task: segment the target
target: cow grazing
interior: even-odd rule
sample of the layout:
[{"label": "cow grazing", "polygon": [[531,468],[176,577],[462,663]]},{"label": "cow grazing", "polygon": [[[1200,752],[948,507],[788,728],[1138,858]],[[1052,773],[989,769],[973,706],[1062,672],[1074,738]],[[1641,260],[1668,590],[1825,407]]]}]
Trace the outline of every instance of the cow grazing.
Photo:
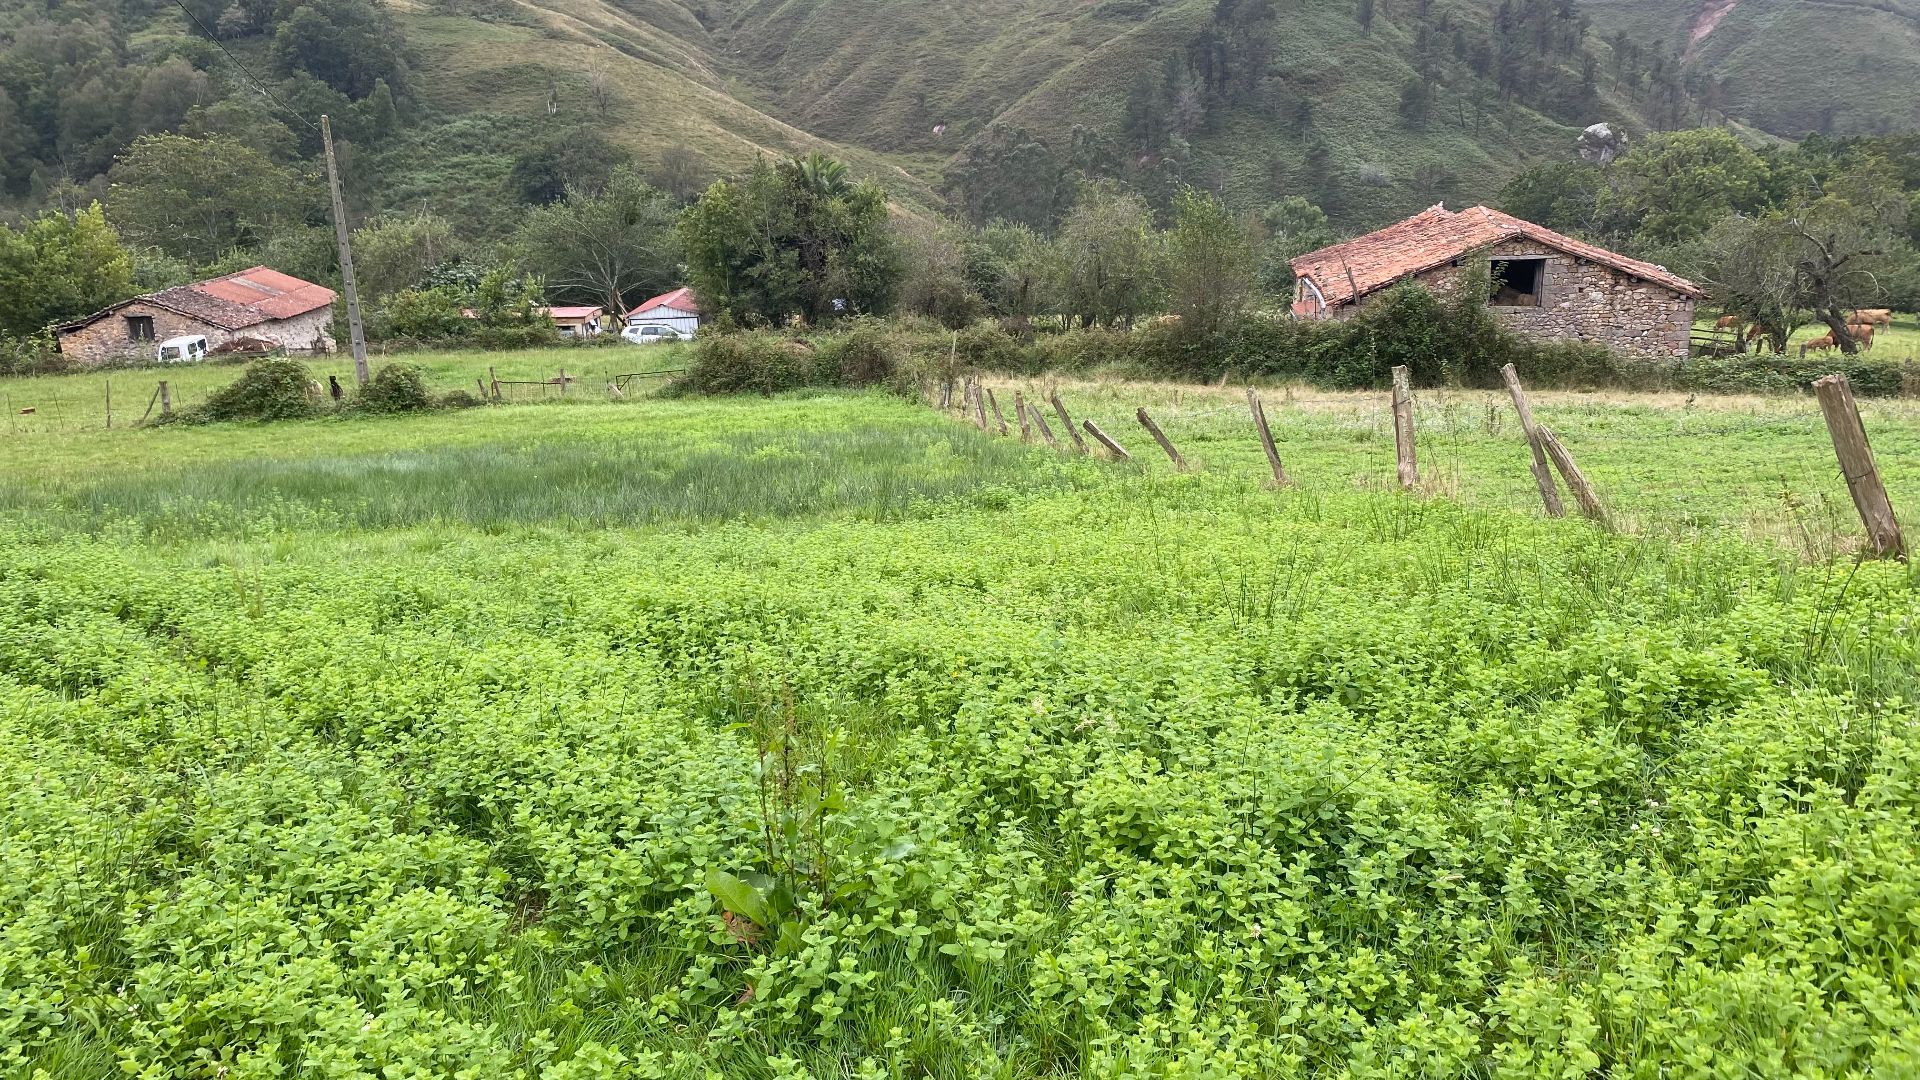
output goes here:
[{"label": "cow grazing", "polygon": [[1772,342],[1766,328],[1757,322],[1748,329],[1745,336],[1748,347],[1758,353],[1761,347],[1771,346]]},{"label": "cow grazing", "polygon": [[1875,328],[1872,324],[1861,323],[1848,326],[1848,333],[1855,341],[1862,350],[1871,350],[1874,344]]},{"label": "cow grazing", "polygon": [[1892,314],[1891,309],[1861,309],[1853,312],[1848,323],[1864,324],[1872,326],[1885,326],[1890,327],[1892,323]]},{"label": "cow grazing", "polygon": [[1716,332],[1731,329],[1738,333],[1742,321],[1739,315],[1726,315],[1719,318],[1715,324]]},{"label": "cow grazing", "polygon": [[1833,334],[1830,332],[1825,336],[1807,341],[1801,344],[1799,351],[1800,358],[1804,359],[1809,351],[1823,352],[1830,351],[1835,348],[1836,344]]}]

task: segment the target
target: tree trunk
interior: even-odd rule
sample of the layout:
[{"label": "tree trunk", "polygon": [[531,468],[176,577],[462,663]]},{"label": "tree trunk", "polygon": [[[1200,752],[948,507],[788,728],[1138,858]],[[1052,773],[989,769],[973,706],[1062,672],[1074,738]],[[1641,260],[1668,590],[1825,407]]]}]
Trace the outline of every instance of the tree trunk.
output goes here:
[{"label": "tree trunk", "polygon": [[1857,343],[1848,329],[1844,314],[1839,308],[1830,306],[1820,310],[1821,321],[1828,326],[1837,347],[1844,355],[1855,355],[1858,351]]}]

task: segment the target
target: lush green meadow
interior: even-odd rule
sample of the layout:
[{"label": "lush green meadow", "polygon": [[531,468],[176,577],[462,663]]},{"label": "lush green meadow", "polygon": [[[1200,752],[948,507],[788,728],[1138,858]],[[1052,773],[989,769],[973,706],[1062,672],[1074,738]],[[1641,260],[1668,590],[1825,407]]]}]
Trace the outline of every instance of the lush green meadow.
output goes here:
[{"label": "lush green meadow", "polygon": [[[1453,391],[1420,398],[1425,492],[1391,491],[1392,443],[1379,396],[1266,391],[1296,489],[1270,490],[1237,391],[1113,384],[1067,384],[1065,399],[1136,450],[1132,466],[1057,456],[883,395],[545,405],[278,425],[13,431],[0,448],[0,1074],[27,1077],[1251,1077],[1900,1076],[1920,1073],[1920,642],[1920,581],[1907,566],[1849,561],[1850,508],[1810,402],[1542,396],[1540,408],[1616,506],[1620,532],[1537,514],[1516,426],[1495,398]],[[1877,402],[1866,416],[1901,511],[1920,522],[1920,409]],[[1198,467],[1173,472],[1129,418],[1145,403]]]}]

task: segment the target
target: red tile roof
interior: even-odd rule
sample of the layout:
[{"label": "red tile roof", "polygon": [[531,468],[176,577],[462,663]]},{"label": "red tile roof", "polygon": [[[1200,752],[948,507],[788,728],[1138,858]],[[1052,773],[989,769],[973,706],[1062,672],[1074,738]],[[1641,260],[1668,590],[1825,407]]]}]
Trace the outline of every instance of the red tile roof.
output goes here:
[{"label": "red tile roof", "polygon": [[1293,259],[1291,264],[1296,276],[1312,281],[1330,307],[1336,307],[1417,274],[1430,270],[1490,244],[1521,237],[1694,298],[1703,294],[1697,285],[1656,265],[1630,258],[1480,205],[1454,213],[1438,205],[1379,231]]},{"label": "red tile roof", "polygon": [[[333,290],[261,266],[218,278],[179,286],[134,299],[158,306],[222,330],[235,331],[264,323],[293,318],[332,305],[336,295]],[[125,301],[58,329],[69,330],[84,327],[134,301]]]},{"label": "red tile roof", "polygon": [[597,319],[604,314],[603,308],[596,306],[555,306],[548,308],[542,309],[551,317],[557,320],[588,319]]},{"label": "red tile roof", "polygon": [[654,297],[637,306],[629,313],[629,317],[634,317],[659,308],[668,307],[695,314],[699,313],[697,302],[690,288],[682,287],[671,292]]}]

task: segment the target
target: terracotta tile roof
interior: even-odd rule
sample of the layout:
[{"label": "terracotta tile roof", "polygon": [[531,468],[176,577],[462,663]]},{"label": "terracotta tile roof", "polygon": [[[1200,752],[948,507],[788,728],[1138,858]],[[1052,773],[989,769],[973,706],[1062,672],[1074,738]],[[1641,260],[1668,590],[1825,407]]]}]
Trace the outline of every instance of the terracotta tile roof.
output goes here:
[{"label": "terracotta tile roof", "polygon": [[556,320],[591,319],[597,319],[604,313],[603,308],[595,306],[555,306],[550,308],[540,309]]},{"label": "terracotta tile roof", "polygon": [[[235,331],[268,322],[293,318],[333,304],[336,295],[333,290],[260,266],[226,276],[167,289],[134,299],[170,310],[222,330]],[[131,299],[59,328],[69,331],[89,325],[125,306]]]},{"label": "terracotta tile roof", "polygon": [[638,316],[658,308],[667,307],[696,314],[700,312],[692,290],[684,287],[650,299],[632,309],[628,317]]},{"label": "terracotta tile roof", "polygon": [[1696,298],[1703,294],[1697,285],[1656,265],[1636,260],[1483,206],[1452,212],[1439,205],[1379,231],[1296,258],[1290,262],[1296,276],[1310,280],[1331,307],[1338,306],[1497,242],[1521,237]]}]

